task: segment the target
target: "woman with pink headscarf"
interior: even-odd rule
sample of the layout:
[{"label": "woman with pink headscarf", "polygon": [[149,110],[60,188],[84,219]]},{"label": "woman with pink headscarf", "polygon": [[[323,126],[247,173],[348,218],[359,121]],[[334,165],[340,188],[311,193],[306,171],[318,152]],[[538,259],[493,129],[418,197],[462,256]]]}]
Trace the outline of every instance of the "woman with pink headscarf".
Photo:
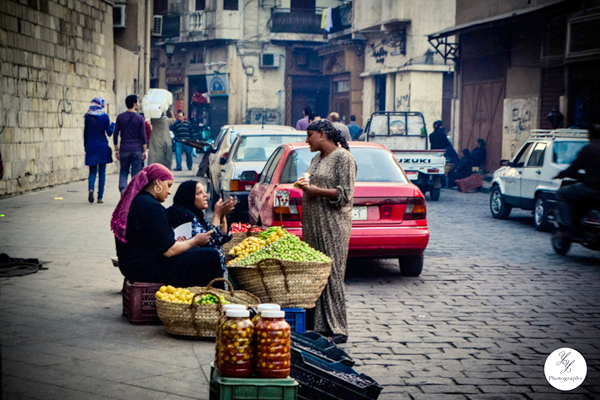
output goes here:
[{"label": "woman with pink headscarf", "polygon": [[112,216],[111,224],[116,240],[116,247],[120,270],[130,282],[150,282],[170,284],[176,286],[204,286],[211,280],[217,277],[222,277],[223,273],[218,253],[209,248],[201,247],[207,245],[213,231],[198,234],[190,239],[179,241],[175,240],[173,231],[168,220],[166,211],[162,204],[168,197],[173,183],[173,176],[170,170],[162,165],[154,163],[144,168],[128,184]]}]

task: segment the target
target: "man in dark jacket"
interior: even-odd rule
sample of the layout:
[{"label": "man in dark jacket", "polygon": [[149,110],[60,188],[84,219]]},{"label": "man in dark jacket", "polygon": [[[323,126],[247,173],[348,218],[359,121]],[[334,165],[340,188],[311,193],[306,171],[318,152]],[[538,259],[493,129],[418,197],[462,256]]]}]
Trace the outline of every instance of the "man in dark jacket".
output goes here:
[{"label": "man in dark jacket", "polygon": [[[557,234],[562,237],[568,237],[573,235],[575,228],[578,224],[581,213],[585,208],[586,204],[600,201],[600,120],[591,124],[589,133],[590,143],[581,149],[576,158],[569,167],[555,176],[554,179],[565,178],[571,178],[579,180],[580,182],[561,188],[557,193],[557,197],[558,223],[565,228]],[[579,170],[584,170],[586,174],[580,174]]]},{"label": "man in dark jacket", "polygon": [[435,121],[433,124],[434,131],[429,135],[430,143],[430,147],[432,150],[439,149],[445,149],[449,146],[452,146],[446,135],[445,130],[442,125],[442,121]]},{"label": "man in dark jacket", "polygon": [[192,170],[193,162],[192,147],[179,141],[182,139],[191,140],[191,125],[185,118],[182,110],[178,110],[177,115],[177,120],[172,127],[173,132],[176,140],[175,144],[176,160],[176,166],[175,171],[182,171],[182,152],[185,152],[188,170]]},{"label": "man in dark jacket", "polygon": [[139,103],[136,95],[128,95],[125,100],[127,111],[121,114],[117,118],[114,133],[113,140],[116,158],[120,161],[119,190],[122,194],[126,187],[129,174],[133,177],[140,172],[147,157],[147,143],[144,118],[137,113]]}]

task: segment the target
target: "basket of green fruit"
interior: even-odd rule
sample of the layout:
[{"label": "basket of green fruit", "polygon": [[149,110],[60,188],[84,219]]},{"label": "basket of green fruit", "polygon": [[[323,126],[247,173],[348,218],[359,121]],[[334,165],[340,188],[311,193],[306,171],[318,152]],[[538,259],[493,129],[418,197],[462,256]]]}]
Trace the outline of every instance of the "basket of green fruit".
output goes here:
[{"label": "basket of green fruit", "polygon": [[331,270],[332,260],[324,254],[314,249],[294,235],[288,233],[279,228],[270,232],[265,231],[265,244],[244,257],[239,257],[231,261],[227,267],[229,273],[239,287],[259,297],[262,302],[276,303],[283,307],[313,308],[316,302],[327,283]]},{"label": "basket of green fruit", "polygon": [[[216,337],[216,324],[221,313],[223,304],[240,304],[255,308],[260,303],[260,299],[254,295],[243,290],[234,290],[230,282],[223,278],[215,278],[204,287],[176,288],[169,286],[162,287],[156,294],[157,299],[156,304],[157,314],[162,322],[166,332],[173,335],[212,338]],[[228,283],[229,290],[216,289],[212,287],[213,283],[220,281]]]}]

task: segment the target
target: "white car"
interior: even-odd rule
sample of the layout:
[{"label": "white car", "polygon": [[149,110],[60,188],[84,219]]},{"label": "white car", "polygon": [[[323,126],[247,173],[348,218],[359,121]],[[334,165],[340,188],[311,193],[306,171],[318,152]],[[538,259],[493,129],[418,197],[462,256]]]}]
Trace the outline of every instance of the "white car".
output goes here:
[{"label": "white car", "polygon": [[221,129],[214,142],[212,151],[209,157],[208,179],[212,188],[213,205],[219,197],[220,188],[220,178],[222,166],[221,161],[222,158],[227,159],[231,146],[239,132],[255,131],[264,132],[279,132],[286,131],[295,132],[295,128],[279,125],[224,125]]},{"label": "white car", "polygon": [[575,159],[580,149],[589,143],[587,130],[569,129],[560,129],[556,130],[532,130],[531,135],[518,152],[513,161],[500,160],[502,167],[494,172],[493,176],[490,199],[490,208],[493,218],[507,219],[513,207],[533,211],[535,227],[539,230],[549,230],[550,224],[548,219],[551,204],[555,203],[555,195],[561,184],[561,179],[553,179],[559,172],[567,168]]},{"label": "white car", "polygon": [[287,130],[278,132],[270,131],[253,131],[239,132],[226,159],[221,159],[222,165],[220,182],[221,192],[225,197],[234,196],[239,200],[235,210],[227,217],[232,221],[248,222],[248,196],[252,188],[257,181],[267,161],[272,154],[280,145],[295,142],[302,142],[306,140],[306,131]]}]

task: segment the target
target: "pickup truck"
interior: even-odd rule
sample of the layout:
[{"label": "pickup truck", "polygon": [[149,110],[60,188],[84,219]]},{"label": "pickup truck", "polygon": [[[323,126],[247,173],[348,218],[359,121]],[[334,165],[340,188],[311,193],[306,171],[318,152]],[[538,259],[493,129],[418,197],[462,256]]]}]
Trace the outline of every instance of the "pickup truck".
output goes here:
[{"label": "pickup truck", "polygon": [[420,188],[423,193],[429,192],[429,199],[435,201],[439,200],[442,184],[445,179],[444,175],[446,159],[444,150],[428,150],[429,145],[427,132],[423,115],[419,112],[385,111],[380,111],[372,114],[360,139],[381,144],[389,148],[394,154],[410,180]]}]

